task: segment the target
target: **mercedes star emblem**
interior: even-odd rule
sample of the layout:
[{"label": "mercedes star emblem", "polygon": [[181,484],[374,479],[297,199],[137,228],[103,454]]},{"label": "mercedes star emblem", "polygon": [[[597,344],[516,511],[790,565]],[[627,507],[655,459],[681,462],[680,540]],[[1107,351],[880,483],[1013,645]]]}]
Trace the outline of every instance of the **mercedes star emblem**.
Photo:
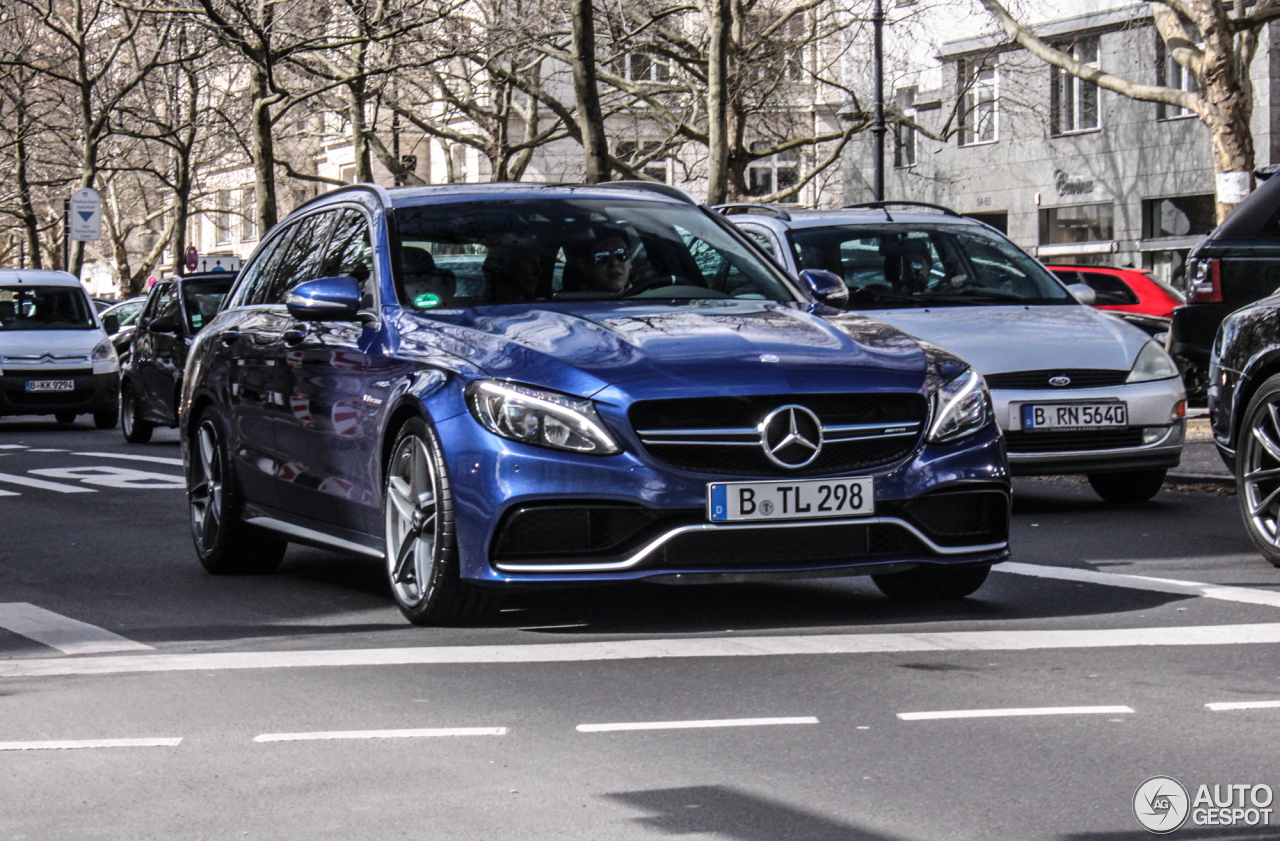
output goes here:
[{"label": "mercedes star emblem", "polygon": [[811,410],[799,405],[786,405],[773,410],[759,425],[761,447],[766,457],[773,463],[785,469],[799,469],[812,463],[819,455],[823,446],[823,429],[820,420]]}]

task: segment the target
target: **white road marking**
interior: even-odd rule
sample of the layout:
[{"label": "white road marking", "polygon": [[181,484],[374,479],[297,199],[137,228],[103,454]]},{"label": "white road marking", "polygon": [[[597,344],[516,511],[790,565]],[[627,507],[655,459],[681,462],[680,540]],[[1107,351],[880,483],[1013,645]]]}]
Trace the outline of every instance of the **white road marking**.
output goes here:
[{"label": "white road marking", "polygon": [[818,724],[819,720],[815,717],[789,717],[785,718],[758,718],[744,719],[643,722],[592,724],[582,724],[575,727],[578,732],[597,732],[715,728],[779,725]]},{"label": "white road marking", "polygon": [[22,677],[281,668],[469,664],[513,664],[647,659],[979,651],[1015,651],[1081,649],[1121,647],[1169,647],[1280,643],[1280,623],[1262,624],[1118,629],[943,632],[906,634],[859,634],[622,640],[615,641],[365,649],[159,654],[67,659],[32,659],[0,661],[0,677]]},{"label": "white road marking", "polygon": [[185,488],[185,480],[179,475],[149,472],[109,465],[93,465],[80,467],[50,468],[32,469],[29,473],[63,479],[74,479],[90,485],[112,488],[135,489],[172,489]]},{"label": "white road marking", "polygon": [[1280,607],[1280,592],[1247,588],[1123,574],[1098,572],[1074,568],[1007,562],[992,567],[992,572],[1005,572],[1015,574],[1165,593],[1194,596],[1240,603]]},{"label": "white road marking", "polygon": [[64,449],[48,448],[39,448],[35,449],[29,449],[28,452],[33,453],[64,453],[69,451]]},{"label": "white road marking", "polygon": [[57,741],[0,742],[0,751],[55,750],[131,747],[173,747],[181,744],[182,738],[140,738],[136,739],[63,740]]},{"label": "white road marking", "polygon": [[1275,700],[1267,701],[1225,702],[1208,703],[1204,705],[1211,711],[1227,711],[1280,708],[1280,701]]},{"label": "white road marking", "polygon": [[905,721],[982,718],[1063,715],[1135,713],[1129,706],[1080,706],[1076,707],[1011,708],[1005,709],[981,709],[898,713],[896,717]]},{"label": "white road marking", "polygon": [[151,646],[135,642],[99,627],[64,616],[27,603],[0,603],[0,627],[68,654],[92,654],[123,651],[154,650]]},{"label": "white road marking", "polygon": [[7,483],[63,493],[95,493],[95,489],[78,486],[67,485],[24,476],[0,473],[0,483]]},{"label": "white road marking", "polygon": [[16,492],[0,489],[0,496],[21,496],[21,494]]},{"label": "white road marking", "polygon": [[0,449],[27,449],[26,445],[4,444],[5,445],[0,445]]},{"label": "white road marking", "polygon": [[507,727],[493,727],[491,728],[449,728],[381,730],[262,734],[255,737],[254,742],[260,743],[290,741],[372,739],[473,736],[499,736],[507,734]]},{"label": "white road marking", "polygon": [[76,452],[71,455],[148,462],[176,466],[183,466],[183,461],[179,458],[167,458],[163,457],[113,453],[95,452]]}]

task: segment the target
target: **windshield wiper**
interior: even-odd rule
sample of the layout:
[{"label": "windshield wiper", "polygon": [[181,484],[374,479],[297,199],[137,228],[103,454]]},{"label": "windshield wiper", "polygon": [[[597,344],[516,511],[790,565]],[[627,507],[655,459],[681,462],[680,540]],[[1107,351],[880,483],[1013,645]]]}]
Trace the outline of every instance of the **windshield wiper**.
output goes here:
[{"label": "windshield wiper", "polygon": [[848,291],[850,302],[860,297],[875,301],[895,301],[916,304],[919,299],[915,296],[863,287],[850,287]]},{"label": "windshield wiper", "polygon": [[970,287],[955,290],[951,292],[926,292],[921,295],[921,299],[940,300],[959,300],[972,299],[1015,302],[1020,303],[1033,303],[1037,299],[1029,299],[1019,295],[985,288]]}]

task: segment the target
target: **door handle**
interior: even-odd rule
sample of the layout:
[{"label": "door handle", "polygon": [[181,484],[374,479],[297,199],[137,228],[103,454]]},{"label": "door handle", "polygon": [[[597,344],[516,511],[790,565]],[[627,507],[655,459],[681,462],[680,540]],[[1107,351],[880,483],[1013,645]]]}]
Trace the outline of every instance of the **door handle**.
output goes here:
[{"label": "door handle", "polygon": [[295,346],[305,340],[308,332],[304,329],[295,327],[285,330],[281,335],[282,341],[289,346]]},{"label": "door handle", "polygon": [[226,348],[236,343],[240,337],[240,332],[235,329],[231,329],[221,332],[217,337],[220,344]]}]

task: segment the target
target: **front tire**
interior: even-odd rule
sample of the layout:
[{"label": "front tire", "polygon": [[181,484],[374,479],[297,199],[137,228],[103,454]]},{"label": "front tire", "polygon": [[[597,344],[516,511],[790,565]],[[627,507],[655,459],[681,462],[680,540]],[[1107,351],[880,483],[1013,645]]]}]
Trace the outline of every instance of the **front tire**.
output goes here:
[{"label": "front tire", "polygon": [[1120,504],[1132,504],[1145,502],[1153,498],[1163,486],[1167,471],[1162,469],[1088,474],[1088,481],[1095,492],[1105,501]]},{"label": "front tire", "polygon": [[58,411],[54,416],[57,423],[62,424],[70,424],[74,422],[77,416],[76,412],[62,411]]},{"label": "front tire", "polygon": [[123,434],[126,442],[139,444],[146,443],[152,438],[153,425],[142,419],[140,406],[131,384],[126,383],[122,390],[121,399],[121,421]]},{"label": "front tire", "polygon": [[399,429],[387,467],[383,501],[387,563],[390,586],[400,611],[412,624],[423,626],[472,624],[491,616],[497,604],[497,592],[461,580],[452,498],[441,445],[434,429],[421,418],[411,418]]},{"label": "front tire", "polygon": [[113,409],[94,412],[93,417],[95,427],[100,430],[106,430],[113,429],[117,426],[119,415],[118,410]]},{"label": "front tire", "polygon": [[198,558],[208,572],[219,575],[265,574],[275,571],[281,563],[288,544],[274,535],[246,524],[240,519],[243,504],[221,421],[213,407],[207,407],[198,419],[196,431],[190,443],[191,455],[188,476],[188,495],[192,521],[192,533]]},{"label": "front tire", "polygon": [[1280,446],[1280,374],[1265,381],[1250,401],[1240,428],[1235,469],[1237,480],[1237,496],[1246,530],[1257,549],[1272,564],[1280,567]]},{"label": "front tire", "polygon": [[910,601],[943,601],[958,600],[971,595],[979,589],[988,577],[991,565],[978,565],[962,567],[924,565],[908,571],[871,576],[873,581],[883,594],[895,600]]}]

